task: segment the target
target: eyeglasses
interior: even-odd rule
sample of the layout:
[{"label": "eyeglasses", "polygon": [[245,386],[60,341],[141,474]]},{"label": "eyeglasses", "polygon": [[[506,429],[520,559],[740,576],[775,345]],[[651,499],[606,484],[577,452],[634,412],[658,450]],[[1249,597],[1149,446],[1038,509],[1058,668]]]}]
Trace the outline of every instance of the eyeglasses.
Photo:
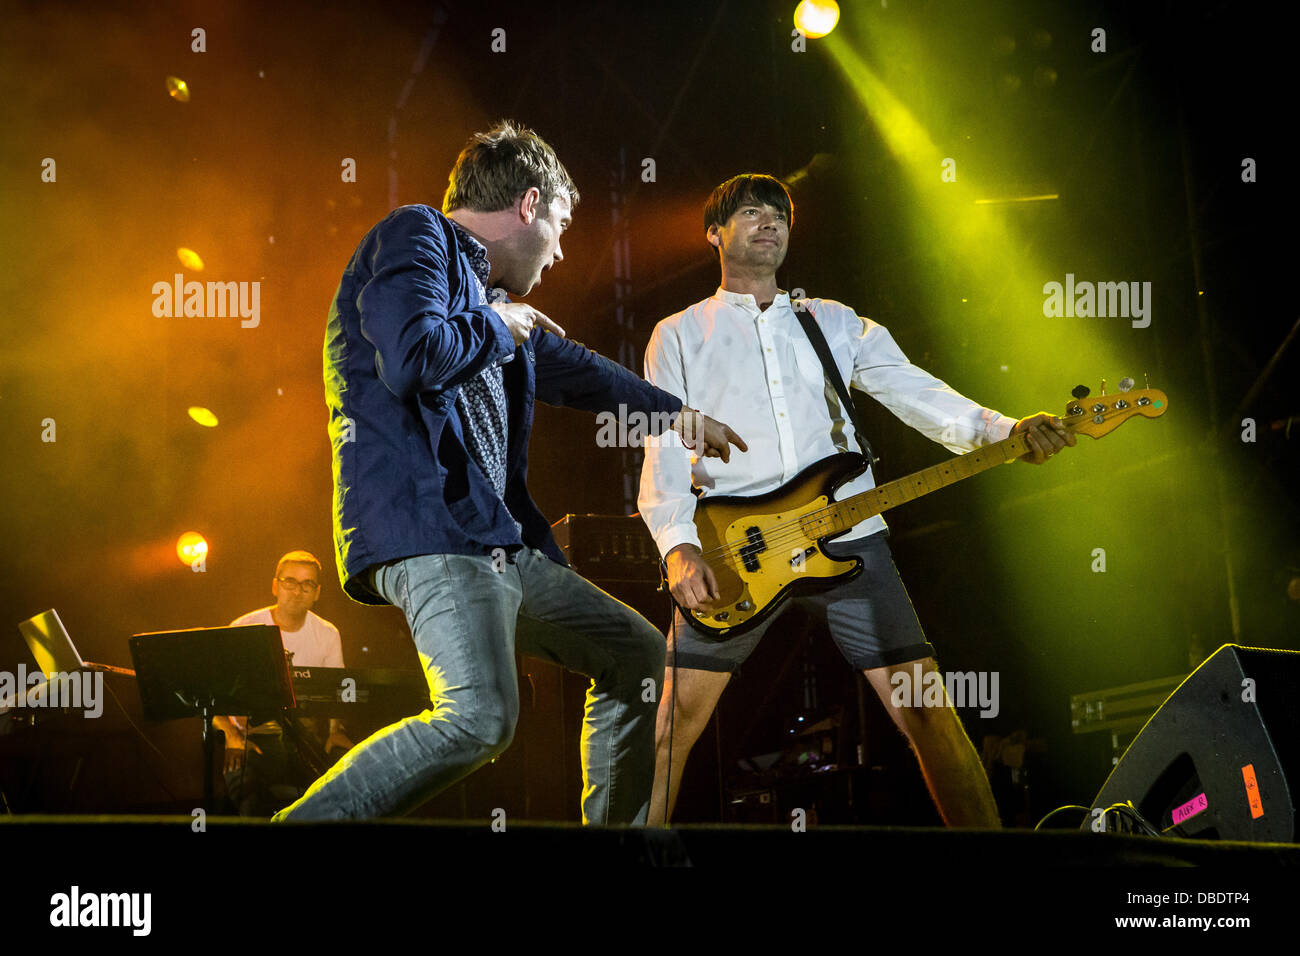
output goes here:
[{"label": "eyeglasses", "polygon": [[287,577],[280,577],[276,579],[282,587],[292,592],[302,591],[307,592],[314,591],[319,587],[319,583],[315,581],[299,581],[295,579]]}]

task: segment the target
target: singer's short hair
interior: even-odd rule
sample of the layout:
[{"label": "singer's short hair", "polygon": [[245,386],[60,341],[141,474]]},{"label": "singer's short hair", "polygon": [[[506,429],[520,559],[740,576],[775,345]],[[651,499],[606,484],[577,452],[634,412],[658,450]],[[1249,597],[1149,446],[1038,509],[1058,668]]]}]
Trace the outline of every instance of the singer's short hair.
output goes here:
[{"label": "singer's short hair", "polygon": [[524,192],[533,187],[539,188],[541,204],[548,210],[557,192],[566,191],[572,208],[579,203],[579,193],[571,177],[550,146],[534,131],[504,119],[485,133],[476,133],[460,153],[449,176],[449,183],[442,202],[442,212],[447,213],[460,208],[480,212],[494,212],[510,208]]}]

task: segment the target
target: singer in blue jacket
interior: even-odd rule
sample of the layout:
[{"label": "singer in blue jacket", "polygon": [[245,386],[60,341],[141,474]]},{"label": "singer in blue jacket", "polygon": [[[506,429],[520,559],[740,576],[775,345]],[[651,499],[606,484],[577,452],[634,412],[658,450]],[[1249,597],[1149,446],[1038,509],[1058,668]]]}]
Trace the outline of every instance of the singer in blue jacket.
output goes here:
[{"label": "singer in blue jacket", "polygon": [[356,747],[275,820],[365,818],[406,813],[507,749],[519,714],[515,650],[552,660],[591,677],[582,738],[584,823],[645,823],[653,774],[654,723],[665,658],[664,638],[649,622],[569,569],[526,485],[528,440],[535,400],[593,411],[638,411],[670,427],[700,455],[723,457],[745,444],[731,430],[565,336],[550,318],[505,294],[525,295],[540,282],[541,273],[563,260],[560,243],[579,195],[550,147],[532,131],[505,122],[472,138],[453,167],[441,213],[423,204],[397,208],[365,235],[345,270],[330,311],[323,353],[333,459],[335,552],[343,590],[360,603],[393,605],[404,611],[430,687],[430,708],[375,733]]}]

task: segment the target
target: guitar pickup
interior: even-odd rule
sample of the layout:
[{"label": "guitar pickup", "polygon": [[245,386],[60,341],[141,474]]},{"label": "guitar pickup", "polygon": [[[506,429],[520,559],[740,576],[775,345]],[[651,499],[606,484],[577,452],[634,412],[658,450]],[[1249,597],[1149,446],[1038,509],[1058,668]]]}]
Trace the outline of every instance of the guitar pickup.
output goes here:
[{"label": "guitar pickup", "polygon": [[767,549],[761,530],[755,525],[746,530],[746,536],[749,543],[740,548],[739,552],[744,568],[751,573],[759,570],[758,554]]}]

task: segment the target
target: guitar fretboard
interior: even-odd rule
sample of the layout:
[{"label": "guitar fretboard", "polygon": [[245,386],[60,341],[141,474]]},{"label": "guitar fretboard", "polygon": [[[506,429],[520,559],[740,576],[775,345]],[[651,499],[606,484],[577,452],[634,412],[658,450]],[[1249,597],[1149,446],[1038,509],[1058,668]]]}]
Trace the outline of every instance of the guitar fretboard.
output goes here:
[{"label": "guitar fretboard", "polygon": [[835,503],[803,517],[800,521],[803,531],[813,539],[847,530],[862,521],[896,506],[906,503],[997,466],[1018,458],[1031,451],[1024,434],[1015,434],[1002,441],[988,445]]}]

